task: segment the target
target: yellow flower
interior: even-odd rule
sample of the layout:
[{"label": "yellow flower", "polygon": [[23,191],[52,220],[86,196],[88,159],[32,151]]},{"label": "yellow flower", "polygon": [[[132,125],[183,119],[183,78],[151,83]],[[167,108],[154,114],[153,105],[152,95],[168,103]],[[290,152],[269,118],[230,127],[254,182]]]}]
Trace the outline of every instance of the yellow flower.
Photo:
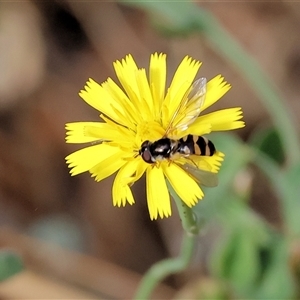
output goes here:
[{"label": "yellow flower", "polygon": [[[151,54],[148,80],[145,69],[138,68],[132,56],[128,54],[123,60],[114,62],[114,69],[121,84],[121,88],[110,78],[100,85],[90,78],[84,89],[80,92],[80,96],[91,106],[100,112],[103,122],[78,122],[66,124],[67,133],[66,142],[71,143],[89,143],[88,147],[79,150],[66,157],[72,176],[87,171],[91,173],[95,180],[99,181],[117,172],[112,189],[113,206],[123,206],[127,203],[134,204],[134,199],[130,187],[145,173],[146,177],[147,203],[151,220],[166,217],[171,215],[170,198],[166,182],[166,178],[177,194],[188,207],[194,206],[203,196],[203,192],[196,177],[190,174],[184,166],[189,166],[213,173],[217,173],[224,155],[216,150],[211,156],[205,155],[177,155],[167,158],[162,157],[150,162],[145,160],[146,154],[142,158],[141,145],[146,141],[154,142],[164,138],[178,140],[190,134],[200,136],[215,131],[231,130],[244,127],[241,108],[231,108],[221,110],[204,115],[200,113],[217,101],[230,89],[230,85],[219,75],[206,83],[204,79],[194,81],[201,63],[186,56],[179,65],[169,87],[166,91],[166,54]],[[198,84],[201,89],[200,93],[197,89]],[[190,101],[192,97],[197,100]]]}]

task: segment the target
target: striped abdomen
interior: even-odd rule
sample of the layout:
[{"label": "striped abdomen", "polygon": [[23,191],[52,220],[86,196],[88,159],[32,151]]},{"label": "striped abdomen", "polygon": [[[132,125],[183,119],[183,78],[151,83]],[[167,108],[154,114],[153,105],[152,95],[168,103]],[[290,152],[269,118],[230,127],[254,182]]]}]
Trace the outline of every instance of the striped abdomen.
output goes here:
[{"label": "striped abdomen", "polygon": [[177,150],[177,152],[178,152],[184,155],[189,155],[193,154],[197,155],[212,156],[215,152],[216,150],[214,145],[211,141],[206,138],[201,136],[191,135],[187,135],[179,140],[179,146]]}]

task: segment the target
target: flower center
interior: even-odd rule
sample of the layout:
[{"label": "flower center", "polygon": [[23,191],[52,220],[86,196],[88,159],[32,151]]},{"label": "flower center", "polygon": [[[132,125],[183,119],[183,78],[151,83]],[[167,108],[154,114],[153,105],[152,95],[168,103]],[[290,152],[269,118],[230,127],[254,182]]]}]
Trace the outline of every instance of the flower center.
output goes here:
[{"label": "flower center", "polygon": [[148,140],[151,141],[155,141],[163,137],[165,131],[159,123],[154,121],[148,121],[137,125],[136,134],[136,143],[137,147],[140,147],[144,141]]}]

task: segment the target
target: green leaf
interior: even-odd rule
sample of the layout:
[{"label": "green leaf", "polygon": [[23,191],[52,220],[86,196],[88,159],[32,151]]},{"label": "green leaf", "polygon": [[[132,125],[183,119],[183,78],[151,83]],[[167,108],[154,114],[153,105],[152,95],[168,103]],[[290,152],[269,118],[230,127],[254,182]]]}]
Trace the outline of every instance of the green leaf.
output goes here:
[{"label": "green leaf", "polygon": [[224,211],[220,217],[222,234],[215,247],[212,253],[210,263],[210,270],[215,277],[220,278],[230,283],[238,297],[250,299],[291,299],[296,292],[295,283],[289,265],[289,251],[287,239],[274,231],[257,215],[240,202],[232,201],[230,206]]},{"label": "green leaf", "polygon": [[1,252],[0,250],[0,281],[2,281],[22,271],[24,267],[23,268],[23,263],[20,257],[16,254],[14,252],[2,250]]},{"label": "green leaf", "polygon": [[282,181],[283,180],[282,184],[284,191],[284,199],[281,199],[281,204],[284,217],[284,220],[287,231],[293,238],[297,237],[298,239],[300,236],[300,164],[296,164],[286,171],[283,175]]},{"label": "green leaf", "polygon": [[269,250],[270,258],[264,274],[260,281],[260,285],[253,297],[257,299],[293,299],[295,295],[296,289],[295,282],[292,276],[291,271],[289,267],[288,257],[289,253],[288,248],[288,242],[282,238],[277,238],[272,245]]},{"label": "green leaf", "polygon": [[260,253],[262,249],[266,248],[270,241],[269,230],[265,223],[243,203],[237,201],[232,199],[230,206],[225,209],[220,217],[222,232],[223,233],[212,254],[210,264],[212,273],[216,276],[230,281],[240,296],[247,296],[251,295],[262,272]]},{"label": "green leaf", "polygon": [[153,25],[159,30],[163,33],[169,35],[186,35],[196,30],[201,30],[202,21],[200,23],[201,16],[207,17],[192,1],[184,1],[174,2],[162,1],[158,2],[154,1],[136,1],[132,2],[126,1],[118,1],[121,3],[144,9],[148,14]]},{"label": "green leaf", "polygon": [[255,245],[251,239],[251,238],[241,231],[232,231],[228,236],[224,236],[221,243],[217,245],[218,251],[214,252],[214,257],[212,258],[211,267],[214,275],[225,280],[230,282],[232,286],[234,286],[238,294],[242,296],[246,296],[250,294],[259,275],[259,261],[258,252]]},{"label": "green leaf", "polygon": [[261,128],[253,133],[251,137],[249,142],[255,147],[257,148],[264,153],[269,157],[279,164],[283,163],[285,158],[284,155],[284,150],[278,133],[277,130],[273,127],[267,126],[269,127],[265,127]]}]

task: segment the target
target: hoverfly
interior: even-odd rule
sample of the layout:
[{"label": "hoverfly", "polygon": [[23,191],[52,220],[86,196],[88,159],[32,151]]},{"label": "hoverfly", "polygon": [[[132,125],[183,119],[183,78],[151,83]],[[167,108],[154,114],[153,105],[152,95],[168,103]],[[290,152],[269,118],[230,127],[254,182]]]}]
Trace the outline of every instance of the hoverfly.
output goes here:
[{"label": "hoverfly", "polygon": [[147,140],[143,142],[139,151],[139,154],[146,163],[152,164],[157,161],[166,160],[174,161],[175,158],[184,157],[191,161],[191,163],[177,164],[179,166],[197,180],[200,184],[212,187],[218,185],[217,174],[199,169],[195,163],[193,164],[192,156],[212,156],[216,151],[214,144],[209,140],[203,136],[189,135],[176,139],[176,130],[184,131],[194,122],[199,115],[205,99],[206,91],[206,78],[200,78],[193,83],[191,87],[184,96],[174,113],[164,135],[161,139],[154,141]]}]

